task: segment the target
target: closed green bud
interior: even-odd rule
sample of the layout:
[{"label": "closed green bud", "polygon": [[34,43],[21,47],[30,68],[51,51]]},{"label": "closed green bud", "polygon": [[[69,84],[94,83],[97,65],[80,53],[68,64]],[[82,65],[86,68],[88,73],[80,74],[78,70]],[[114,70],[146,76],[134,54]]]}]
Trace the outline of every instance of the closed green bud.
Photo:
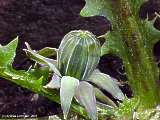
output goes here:
[{"label": "closed green bud", "polygon": [[80,30],[70,31],[67,35],[65,35],[60,45],[58,53],[58,67],[60,71],[63,76],[69,76],[74,77],[80,80],[86,80],[96,67],[99,61],[100,57],[100,52],[101,50],[99,42],[96,38],[91,32]]}]

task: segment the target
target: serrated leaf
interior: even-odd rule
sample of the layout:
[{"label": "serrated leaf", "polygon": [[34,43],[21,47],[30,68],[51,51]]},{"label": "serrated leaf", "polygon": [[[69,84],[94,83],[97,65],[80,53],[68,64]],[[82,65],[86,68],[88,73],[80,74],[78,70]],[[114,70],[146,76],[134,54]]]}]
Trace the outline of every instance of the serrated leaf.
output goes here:
[{"label": "serrated leaf", "polygon": [[40,64],[44,65],[44,64],[49,66],[51,70],[57,74],[57,75],[61,76],[61,75],[58,69],[57,68],[54,60],[44,57],[31,50],[28,50],[24,49],[24,50],[29,57],[36,62]]},{"label": "serrated leaf", "polygon": [[[49,79],[48,78],[48,73],[46,69],[45,70],[39,69],[40,70],[36,69],[32,69],[26,72],[26,71],[19,70],[19,71],[13,69],[12,67],[12,63],[16,54],[16,50],[18,42],[18,37],[16,38],[7,45],[5,46],[0,46],[0,76],[5,78],[8,79],[9,79],[17,83],[18,84],[22,84],[22,86],[26,86],[30,88],[30,89],[35,87],[40,88],[41,88],[41,87],[43,80]],[[27,84],[28,82],[33,84],[34,86],[34,87],[31,85]],[[45,73],[44,77],[43,74],[43,73]]]},{"label": "serrated leaf", "polygon": [[116,82],[113,78],[106,74],[99,72],[95,71],[97,72],[93,72],[91,76],[89,77],[87,81],[89,81],[95,84],[99,87],[105,90],[110,93],[113,97],[117,99],[122,100],[124,99],[124,95],[117,84],[117,80]]},{"label": "serrated leaf", "polygon": [[[48,74],[48,70],[44,69],[44,66],[41,70],[41,68],[32,69],[27,71],[21,70],[17,70],[13,69],[11,63],[12,63],[16,53],[16,49],[18,41],[18,38],[14,40],[7,45],[5,46],[1,46],[0,44],[0,53],[2,53],[0,56],[0,60],[3,62],[0,62],[0,77],[5,78],[5,79],[17,84],[34,92],[46,97],[50,99],[50,100],[60,104],[60,99],[58,94],[59,92],[60,91],[54,90],[45,89],[41,86],[43,85],[43,81],[47,81],[49,76]],[[84,114],[85,112],[84,108],[83,108],[76,103],[74,101],[72,105],[72,110],[85,118],[87,118],[86,114]],[[10,57],[6,58],[5,54]],[[5,60],[7,61],[2,61]]]},{"label": "serrated leaf", "polygon": [[121,33],[111,31],[111,32],[106,33],[104,36],[106,40],[104,44],[102,45],[101,50],[101,56],[106,55],[104,54],[108,54],[110,53],[118,55],[120,57],[124,56],[123,57],[125,56],[123,55],[127,52],[123,52],[126,51],[125,46],[125,45],[122,40],[122,38],[120,34]]},{"label": "serrated leaf", "polygon": [[[153,53],[153,49],[154,45],[160,38],[159,31],[153,27],[153,21],[151,24],[147,21],[142,21],[139,16],[140,8],[142,4],[149,0],[85,0],[86,4],[83,10],[82,9],[82,14],[86,16],[102,15],[109,19],[112,24],[112,29],[110,33],[105,35],[106,42],[102,47],[102,55],[110,53],[119,56],[123,61],[125,67],[126,75],[133,92],[134,96],[140,97],[143,102],[141,102],[141,106],[147,107],[152,107],[159,103],[160,97],[159,91],[159,87],[156,83],[159,76],[159,72],[158,67],[155,63]],[[108,9],[107,3],[112,9]],[[111,13],[113,15],[107,15],[107,13]],[[109,2],[113,2],[112,6]],[[116,92],[114,90],[109,92]],[[105,10],[106,13],[102,14]],[[106,11],[111,10],[111,12]],[[114,96],[116,97],[120,95]],[[93,81],[96,82],[98,81]]]},{"label": "serrated leaf", "polygon": [[79,80],[75,78],[68,76],[63,76],[61,80],[60,96],[62,111],[63,109],[64,118],[66,119],[69,112],[70,106],[73,98],[75,94],[75,91],[77,87],[79,84]]},{"label": "serrated leaf", "polygon": [[97,115],[96,100],[94,90],[92,85],[87,82],[83,81],[81,82],[80,83],[77,89],[76,90],[76,98],[80,103],[81,104],[84,106],[88,113],[89,117],[93,120],[97,120]]},{"label": "serrated leaf", "polygon": [[9,64],[12,64],[13,61],[15,56],[15,52],[18,44],[18,37],[16,38],[7,45],[5,46],[0,46],[0,67],[5,67]]},{"label": "serrated leaf", "polygon": [[43,78],[42,85],[46,85],[48,82],[49,71],[50,73],[49,68],[48,66],[43,66],[45,67],[35,67],[35,68],[28,71],[27,72],[31,71],[32,70],[33,71],[34,69],[34,75],[36,76],[40,76],[38,77],[43,76],[44,80]]},{"label": "serrated leaf", "polygon": [[85,6],[84,7],[81,11],[80,13],[82,16],[86,16],[86,17],[90,16],[94,16],[98,15],[100,16],[104,16],[110,20],[110,21],[114,20],[113,13],[112,13],[113,11],[112,0],[85,0],[86,2]]},{"label": "serrated leaf", "polygon": [[51,81],[46,85],[43,87],[47,88],[51,88],[52,89],[56,88],[56,89],[60,88],[61,84],[61,79],[58,75],[54,74],[53,75]]},{"label": "serrated leaf", "polygon": [[154,25],[155,20],[151,21],[148,21],[147,19],[145,20],[140,22],[141,25],[139,25],[141,32],[141,33],[145,33],[143,34],[142,35],[146,37],[145,42],[144,44],[148,47],[151,47],[148,49],[152,49],[153,45],[160,40],[160,31],[155,28]]},{"label": "serrated leaf", "polygon": [[37,71],[36,69],[32,69],[29,71],[18,70],[18,71],[13,69],[11,66],[8,66],[0,75],[5,75],[8,77],[5,79],[9,79],[11,80],[17,84],[22,85],[20,86],[33,90],[31,89],[35,89],[40,90],[42,87],[43,81],[47,81],[48,79],[48,73],[46,73],[46,70],[42,70],[42,69]]}]

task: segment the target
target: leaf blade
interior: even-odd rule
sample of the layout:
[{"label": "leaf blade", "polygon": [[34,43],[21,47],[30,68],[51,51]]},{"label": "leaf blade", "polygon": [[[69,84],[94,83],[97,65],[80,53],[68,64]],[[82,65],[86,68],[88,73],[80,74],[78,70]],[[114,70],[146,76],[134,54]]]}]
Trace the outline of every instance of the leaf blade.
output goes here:
[{"label": "leaf blade", "polygon": [[114,19],[112,11],[113,12],[112,0],[95,0],[97,1],[93,0],[85,0],[86,2],[86,3],[83,9],[81,10],[80,15],[88,17],[90,16],[94,16],[98,15],[100,16],[104,16],[110,20],[111,21],[115,20]]},{"label": "leaf blade", "polygon": [[5,67],[9,64],[13,64],[12,63],[16,54],[15,53],[18,43],[18,37],[16,38],[8,44],[5,46],[0,46],[0,65],[1,67]]}]

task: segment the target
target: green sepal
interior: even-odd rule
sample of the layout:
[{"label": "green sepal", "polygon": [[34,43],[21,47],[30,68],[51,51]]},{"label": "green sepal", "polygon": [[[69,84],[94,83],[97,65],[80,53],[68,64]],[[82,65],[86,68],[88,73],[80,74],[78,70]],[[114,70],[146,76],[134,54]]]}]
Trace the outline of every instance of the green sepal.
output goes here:
[{"label": "green sepal", "polygon": [[117,99],[122,100],[124,99],[124,95],[120,89],[118,85],[117,81],[108,75],[100,72],[101,71],[95,70],[92,74],[88,79],[87,81],[89,81],[93,83],[102,89],[103,89],[110,93],[113,97]]},{"label": "green sepal", "polygon": [[66,119],[69,112],[69,111],[73,97],[74,97],[76,89],[77,88],[79,84],[79,80],[75,78],[68,76],[63,76],[61,80],[60,95],[61,105],[62,111],[63,109],[64,118]]},{"label": "green sepal", "polygon": [[49,47],[46,47],[38,51],[38,54],[43,55],[41,56],[47,57],[56,56],[58,51],[58,49]]},{"label": "green sepal", "polygon": [[50,59],[42,56],[35,52],[35,51],[24,49],[24,50],[29,58],[38,63],[44,65],[48,65],[52,71],[56,73],[57,75],[61,76],[61,75],[58,69],[57,70],[57,66],[55,60]]},{"label": "green sepal", "polygon": [[103,103],[114,107],[117,107],[117,105],[108,97],[100,90],[99,89],[94,87],[95,95],[98,100]]},{"label": "green sepal", "polygon": [[81,83],[80,81],[78,88],[76,90],[76,98],[80,104],[84,106],[87,111],[88,115],[89,115],[90,119],[95,120],[97,120],[98,116],[97,113],[96,102],[95,93],[92,85],[87,82],[83,81]]},{"label": "green sepal", "polygon": [[50,82],[44,86],[43,87],[45,88],[56,89],[54,88],[59,89],[61,85],[61,78],[57,75],[55,74],[54,73]]}]

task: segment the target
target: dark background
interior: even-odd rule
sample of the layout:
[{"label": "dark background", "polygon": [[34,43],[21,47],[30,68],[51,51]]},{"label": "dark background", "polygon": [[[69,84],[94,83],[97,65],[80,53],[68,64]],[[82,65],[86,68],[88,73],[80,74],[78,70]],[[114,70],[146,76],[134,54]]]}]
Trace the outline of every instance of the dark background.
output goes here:
[{"label": "dark background", "polygon": [[[13,66],[17,69],[26,69],[30,66],[31,62],[25,55],[25,53],[21,50],[25,47],[23,42],[27,41],[34,49],[38,50],[42,48],[47,46],[54,47],[58,47],[62,39],[65,34],[72,30],[81,29],[89,30],[90,31],[97,35],[101,35],[110,30],[111,26],[108,20],[102,17],[92,17],[84,18],[79,15],[80,10],[82,9],[85,4],[84,0],[0,0],[0,42],[2,45],[6,44],[10,41],[17,36],[19,36],[19,45],[17,51],[17,55]],[[11,114],[26,114],[30,115],[32,114],[40,116],[53,115],[60,111],[60,106],[50,101],[43,97],[33,93],[30,91],[20,87],[6,80],[0,79],[0,115]],[[101,71],[106,73],[120,80],[126,80],[125,74],[124,76],[125,71],[123,67],[122,62],[118,57],[111,55],[107,55],[102,57],[100,61],[99,67]],[[160,0],[153,0],[148,2],[143,5],[140,11],[140,18],[145,19],[148,12],[150,19],[153,19],[155,11],[160,12]],[[157,62],[160,61],[160,42],[155,45],[155,46],[153,51]],[[126,85],[121,89],[130,97],[132,96],[131,91],[128,85]],[[154,26],[158,29],[160,29],[160,19],[157,19]]]}]

